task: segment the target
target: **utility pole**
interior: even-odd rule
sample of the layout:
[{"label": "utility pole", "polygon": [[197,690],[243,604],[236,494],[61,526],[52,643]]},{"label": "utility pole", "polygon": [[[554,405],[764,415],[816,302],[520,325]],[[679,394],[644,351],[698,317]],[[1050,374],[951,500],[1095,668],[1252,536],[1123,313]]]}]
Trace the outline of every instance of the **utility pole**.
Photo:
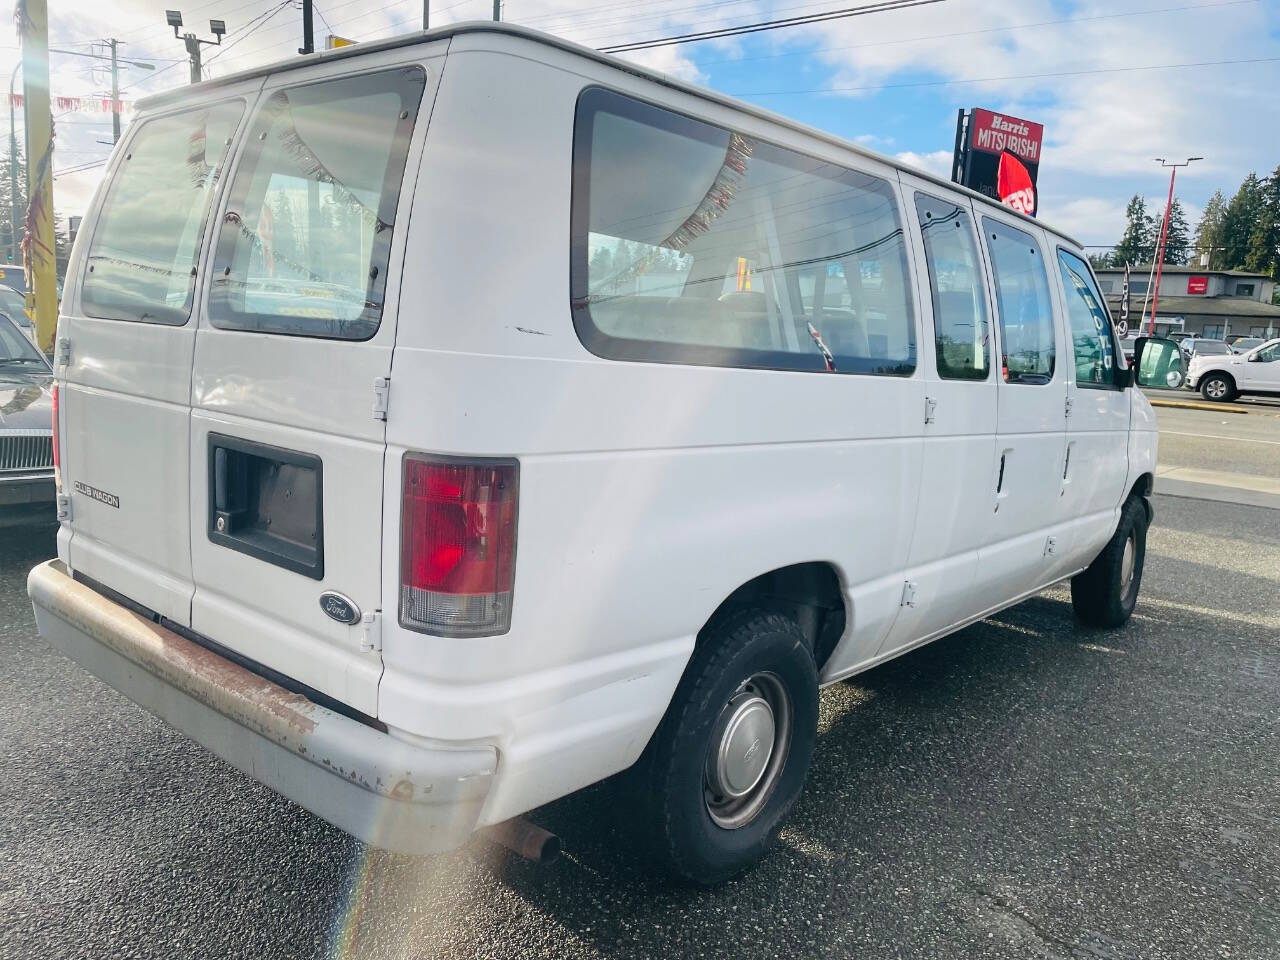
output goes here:
[{"label": "utility pole", "polygon": [[10,121],[9,168],[10,190],[10,240],[9,263],[19,263],[19,226],[17,158],[18,147],[16,131],[14,99],[15,95],[14,83],[22,65],[20,61],[11,75],[9,87]]},{"label": "utility pole", "polygon": [[1181,163],[1172,163],[1163,158],[1156,158],[1162,167],[1171,169],[1169,192],[1166,209],[1156,252],[1155,275],[1154,287],[1152,291],[1151,315],[1148,327],[1148,336],[1153,334],[1158,303],[1164,256],[1174,193],[1174,188],[1177,168],[1189,166],[1193,162],[1204,159],[1203,157],[1191,157]]},{"label": "utility pole", "polygon": [[493,21],[497,22],[501,20],[501,14],[502,0],[494,0],[493,5]]},{"label": "utility pole", "polygon": [[430,0],[423,0],[423,30],[425,31],[429,29],[429,4]]},{"label": "utility pole", "polygon": [[221,45],[222,39],[226,31],[225,21],[213,19],[209,21],[211,33],[215,34],[216,42],[199,38],[193,33],[179,33],[180,28],[184,25],[181,11],[166,10],[166,23],[173,28],[175,38],[183,39],[190,62],[190,82],[194,84],[202,81],[202,45]]},{"label": "utility pole", "polygon": [[57,318],[57,306],[52,167],[53,135],[49,84],[47,0],[27,0],[20,7],[19,32],[22,51],[24,86],[24,121],[27,143],[28,205],[26,231],[22,244],[27,285],[27,308],[33,319],[39,348],[47,353],[52,352]]},{"label": "utility pole", "polygon": [[109,41],[110,53],[112,130],[113,144],[118,143],[121,133],[119,103],[119,75],[117,53],[118,40],[112,37]]},{"label": "utility pole", "polygon": [[302,0],[303,45],[298,52],[304,55],[314,53],[313,12],[313,0]]}]

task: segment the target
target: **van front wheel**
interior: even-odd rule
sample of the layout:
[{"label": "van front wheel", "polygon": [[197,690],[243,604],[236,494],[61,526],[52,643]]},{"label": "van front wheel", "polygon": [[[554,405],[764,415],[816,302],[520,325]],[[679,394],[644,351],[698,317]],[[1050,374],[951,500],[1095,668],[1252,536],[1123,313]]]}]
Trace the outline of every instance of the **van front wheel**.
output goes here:
[{"label": "van front wheel", "polygon": [[1145,555],[1146,536],[1149,523],[1148,508],[1142,497],[1133,496],[1124,504],[1118,526],[1112,538],[1087,569],[1071,580],[1071,592],[1073,607],[1077,618],[1086,625],[1105,628],[1118,628],[1127,622],[1134,609],[1141,584]]},{"label": "van front wheel", "polygon": [[724,620],[701,639],[672,700],[637,769],[642,826],[661,865],[678,876],[703,886],[722,882],[758,862],[767,853],[802,790],[814,748],[818,708],[818,681],[814,660],[798,623],[781,614],[756,610],[737,613]]}]

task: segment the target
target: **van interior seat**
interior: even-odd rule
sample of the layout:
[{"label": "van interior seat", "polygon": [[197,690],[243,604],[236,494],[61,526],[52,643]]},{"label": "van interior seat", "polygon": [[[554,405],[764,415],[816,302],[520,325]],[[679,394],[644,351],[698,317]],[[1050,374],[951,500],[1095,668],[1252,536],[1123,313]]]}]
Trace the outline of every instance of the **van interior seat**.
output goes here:
[{"label": "van interior seat", "polygon": [[766,350],[776,348],[770,316],[779,317],[779,311],[775,303],[771,303],[763,291],[741,291],[722,294],[719,299],[731,312],[741,327],[744,344],[747,348]]},{"label": "van interior seat", "polygon": [[596,302],[591,307],[592,318],[601,331],[613,337],[662,342],[737,348],[747,347],[739,319],[721,303],[713,300],[690,297],[620,296]]}]

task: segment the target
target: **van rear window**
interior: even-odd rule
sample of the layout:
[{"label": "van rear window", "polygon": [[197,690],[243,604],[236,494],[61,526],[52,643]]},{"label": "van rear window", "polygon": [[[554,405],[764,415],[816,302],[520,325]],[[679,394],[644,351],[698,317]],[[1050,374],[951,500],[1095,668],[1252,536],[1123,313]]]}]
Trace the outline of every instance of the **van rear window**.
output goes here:
[{"label": "van rear window", "polygon": [[916,365],[915,327],[903,230],[894,189],[884,180],[600,89],[590,87],[580,96],[575,126],[571,290],[575,327],[584,345],[596,355],[617,359],[775,369],[909,375]]},{"label": "van rear window", "polygon": [[214,184],[220,174],[230,142],[243,111],[243,102],[237,100],[144,121],[131,139],[106,196],[90,243],[80,305],[89,316],[175,325],[185,324],[191,312],[196,266]]},{"label": "van rear window", "polygon": [[360,341],[373,336],[380,324],[392,235],[410,138],[425,85],[425,73],[416,66],[289,87],[272,94],[254,119],[243,158],[237,166],[217,243],[209,311],[211,323],[220,328]]}]

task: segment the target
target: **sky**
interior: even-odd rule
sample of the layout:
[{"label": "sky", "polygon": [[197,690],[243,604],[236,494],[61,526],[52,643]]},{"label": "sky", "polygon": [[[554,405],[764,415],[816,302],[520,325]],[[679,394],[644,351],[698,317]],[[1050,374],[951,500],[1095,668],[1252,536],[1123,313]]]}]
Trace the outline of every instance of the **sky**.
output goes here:
[{"label": "sky", "polygon": [[[1162,210],[1169,177],[1152,158],[1205,157],[1179,175],[1178,192],[1193,225],[1215,188],[1230,196],[1247,172],[1270,173],[1280,160],[1280,0],[942,0],[908,9],[627,54],[642,64],[745,100],[945,177],[949,171],[957,109],[981,106],[1045,124],[1046,138],[1040,172],[1040,217],[1089,245],[1105,245],[1120,239],[1127,200],[1136,192]],[[595,47],[855,6],[868,0],[657,0],[641,5],[631,0],[506,0],[503,18]],[[50,46],[81,53],[100,53],[103,38],[118,37],[122,56],[137,62],[122,72],[122,98],[129,101],[189,80],[183,44],[165,24],[165,0],[50,0]],[[205,47],[206,74],[215,77],[295,55],[302,38],[298,0],[168,0],[184,13],[185,28],[208,38],[208,18],[219,17],[228,25],[222,47]],[[111,147],[110,116],[99,113],[68,113],[56,117],[55,206],[63,216],[79,214],[90,200]],[[361,41],[420,30],[423,0],[316,0],[317,46],[330,33]],[[54,96],[101,95],[110,87],[99,61],[65,52],[50,56]],[[431,25],[492,16],[492,0],[432,0]],[[0,31],[0,70],[10,75],[20,55],[11,25]]]}]

